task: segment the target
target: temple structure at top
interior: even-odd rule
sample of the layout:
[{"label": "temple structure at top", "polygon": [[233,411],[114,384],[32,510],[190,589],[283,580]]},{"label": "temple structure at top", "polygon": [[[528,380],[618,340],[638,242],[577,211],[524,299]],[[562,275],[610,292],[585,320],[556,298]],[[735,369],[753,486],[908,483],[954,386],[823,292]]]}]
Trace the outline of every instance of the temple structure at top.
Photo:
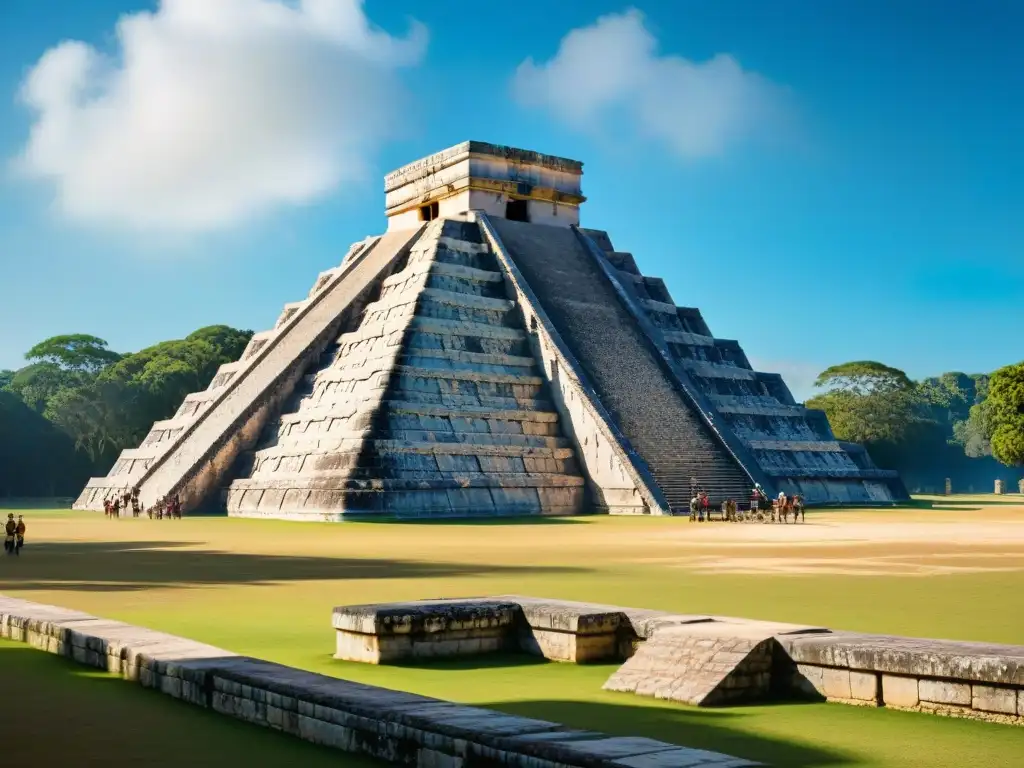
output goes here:
[{"label": "temple structure at top", "polygon": [[836,441],[823,413],[797,405],[780,375],[754,371],[737,341],[714,338],[698,309],[676,306],[661,278],[643,276],[632,254],[616,250],[606,231],[580,227],[582,162],[492,144],[468,141],[399,169],[385,177],[387,232],[352,245],[339,265],[320,274],[306,299],[286,305],[274,328],[255,335],[239,361],[224,366],[206,390],[188,395],[176,413],[155,423],[140,447],[124,451],[107,476],[90,480],[75,508],[101,509],[104,497],[136,487],[145,506],[177,494],[185,511],[226,509],[230,515],[325,520],[362,516],[432,517],[586,513],[665,514],[685,508],[696,486],[706,490],[715,504],[730,497],[743,502],[756,482],[768,493],[801,493],[810,504],[890,503],[907,497],[897,473],[876,468],[862,446]]}]

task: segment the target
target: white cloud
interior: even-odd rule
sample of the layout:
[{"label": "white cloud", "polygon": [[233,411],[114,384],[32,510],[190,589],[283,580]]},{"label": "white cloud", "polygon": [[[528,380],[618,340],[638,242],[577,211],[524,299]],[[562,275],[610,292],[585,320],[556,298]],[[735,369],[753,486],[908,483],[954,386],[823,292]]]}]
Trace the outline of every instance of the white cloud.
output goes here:
[{"label": "white cloud", "polygon": [[529,58],[519,65],[513,80],[513,93],[522,105],[546,109],[576,129],[588,130],[599,125],[602,119],[614,116],[627,121],[641,138],[663,141],[673,153],[685,158],[713,156],[746,139],[774,134],[783,116],[783,90],[756,73],[744,70],[732,56],[721,53],[701,64],[676,56],[658,54],[656,39],[645,26],[643,15],[635,9],[623,13],[600,17],[593,25],[572,30],[562,39],[558,52],[551,60],[538,64]]},{"label": "white cloud", "polygon": [[359,0],[163,0],[156,11],[123,16],[117,26],[118,56],[109,58],[83,42],[66,41],[47,51],[25,78],[20,97],[35,115],[29,138],[16,162],[22,173],[54,182],[58,208],[70,218],[89,223],[152,230],[201,231],[232,225],[281,205],[302,205],[330,192],[343,182],[366,178],[366,158],[401,125],[399,106],[403,92],[395,69],[419,62],[426,47],[426,29],[415,22],[406,36],[397,38],[372,27]]},{"label": "white cloud", "polygon": [[781,375],[786,383],[797,402],[802,402],[817,393],[814,383],[820,373],[826,366],[818,364],[799,361],[779,360],[767,360],[751,357],[750,362],[754,370],[767,373],[777,373]]}]

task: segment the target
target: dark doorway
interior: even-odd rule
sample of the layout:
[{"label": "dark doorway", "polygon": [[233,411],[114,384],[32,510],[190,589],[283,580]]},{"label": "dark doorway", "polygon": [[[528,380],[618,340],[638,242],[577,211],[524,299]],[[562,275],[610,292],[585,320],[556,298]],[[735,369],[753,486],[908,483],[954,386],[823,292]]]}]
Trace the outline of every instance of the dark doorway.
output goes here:
[{"label": "dark doorway", "polygon": [[515,199],[507,201],[505,218],[514,221],[529,222],[528,200]]},{"label": "dark doorway", "polygon": [[439,202],[433,202],[420,207],[420,221],[431,221],[439,217]]}]

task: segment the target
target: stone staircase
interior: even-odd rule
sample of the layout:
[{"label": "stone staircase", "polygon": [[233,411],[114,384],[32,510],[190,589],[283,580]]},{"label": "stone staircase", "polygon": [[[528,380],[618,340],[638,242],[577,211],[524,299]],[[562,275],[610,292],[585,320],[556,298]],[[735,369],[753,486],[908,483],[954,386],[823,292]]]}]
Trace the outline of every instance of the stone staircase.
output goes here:
[{"label": "stone staircase", "polygon": [[646,463],[672,508],[686,510],[691,495],[693,479],[708,492],[714,504],[727,498],[746,499],[753,481],[710,431],[661,366],[639,326],[571,229],[493,219],[492,223],[567,345],[582,365],[602,401],[632,445]]},{"label": "stone staircase", "polygon": [[616,251],[606,233],[596,230],[579,230],[590,239],[603,258],[612,277],[650,324],[656,346],[692,383],[722,438],[772,496],[777,490],[802,494],[809,503],[878,503],[906,497],[906,492],[896,473],[877,469],[862,448],[857,453],[835,440],[824,414],[798,406],[780,375],[755,371],[738,342],[714,337],[698,308],[676,306],[663,280],[641,274],[631,253]]},{"label": "stone staircase", "polygon": [[337,338],[335,346],[302,381],[280,415],[270,423],[257,447],[241,458],[226,497],[232,515],[332,519],[356,515],[419,517],[482,515],[570,514],[583,511],[584,483],[524,331],[521,311],[506,295],[503,277],[475,222],[445,218],[429,224],[403,268],[384,281],[378,297],[366,306],[359,322]]}]

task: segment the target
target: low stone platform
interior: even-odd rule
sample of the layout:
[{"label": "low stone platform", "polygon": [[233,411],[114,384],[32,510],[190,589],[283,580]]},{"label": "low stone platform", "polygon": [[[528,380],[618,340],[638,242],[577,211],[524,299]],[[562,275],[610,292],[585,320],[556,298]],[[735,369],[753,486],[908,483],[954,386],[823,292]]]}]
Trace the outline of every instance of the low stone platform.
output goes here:
[{"label": "low stone platform", "polygon": [[1014,724],[1024,724],[1024,646],[911,638],[843,632],[835,632],[824,636],[810,637],[779,637],[777,642],[790,662],[791,687],[813,697],[852,704],[921,711]]},{"label": "low stone platform", "polygon": [[[520,768],[738,768],[758,765],[747,760],[638,737],[619,737],[573,729],[557,724],[346,681],[244,656],[190,640],[72,610],[0,596],[0,635],[120,676],[190,703],[329,747],[374,756],[395,764],[423,768],[464,768],[468,766],[510,766]],[[465,614],[459,620],[471,628],[475,619]],[[426,627],[432,620],[426,611],[419,617]]]},{"label": "low stone platform", "polygon": [[799,696],[852,704],[907,709],[1024,725],[1024,647],[861,634],[816,627],[706,615],[689,615],[599,604],[504,595],[495,597],[435,600],[335,608],[338,658],[375,663],[513,650],[575,663],[624,661],[603,687],[700,706],[710,706],[752,702],[775,696]]},{"label": "low stone platform", "polygon": [[405,603],[357,605],[334,608],[333,623],[337,636],[336,658],[375,664],[426,658],[460,656],[500,651],[521,651],[553,660],[580,663],[612,661],[631,656],[637,641],[646,638],[660,626],[713,621],[709,616],[679,616],[662,612],[591,603],[543,599],[513,595],[493,597],[412,601]]}]

